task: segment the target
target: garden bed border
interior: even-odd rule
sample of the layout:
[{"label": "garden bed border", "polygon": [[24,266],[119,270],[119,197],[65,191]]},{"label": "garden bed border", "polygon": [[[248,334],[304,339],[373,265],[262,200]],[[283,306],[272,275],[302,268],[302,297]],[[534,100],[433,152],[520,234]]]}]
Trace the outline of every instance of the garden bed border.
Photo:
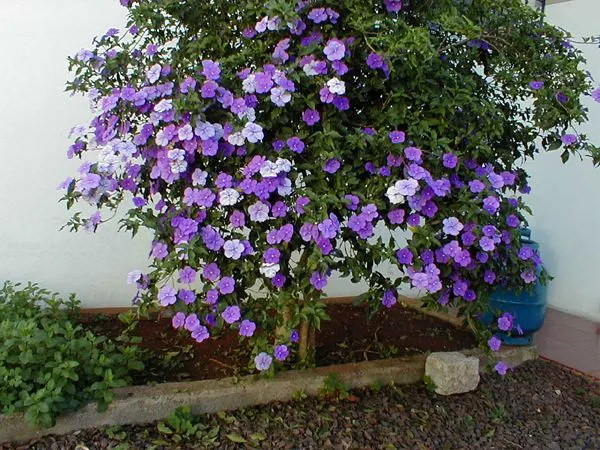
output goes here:
[{"label": "garden bed border", "polygon": [[[95,404],[90,404],[78,411],[58,417],[55,426],[45,429],[28,427],[22,414],[0,415],[0,443],[14,441],[27,441],[51,434],[65,434],[78,430],[104,426],[140,424],[166,419],[177,407],[189,405],[194,413],[198,414],[237,409],[279,401],[291,401],[298,392],[313,396],[319,394],[327,377],[335,373],[341,382],[353,389],[372,386],[377,383],[382,384],[394,383],[398,385],[416,383],[424,377],[426,354],[409,357],[335,365],[303,370],[295,370],[277,373],[273,378],[266,378],[256,375],[234,378],[157,384],[153,386],[132,386],[113,390],[116,397],[105,412],[97,412]],[[494,356],[494,360],[502,360],[514,368],[526,361],[538,358],[536,346],[516,347],[505,346]],[[482,373],[489,361],[484,353],[476,348],[461,352],[466,355],[479,357]],[[457,325],[463,323],[454,316],[429,312],[429,314]],[[401,302],[412,308],[421,310],[418,300],[403,298]],[[353,298],[348,297],[328,300],[333,303],[350,303]]]}]

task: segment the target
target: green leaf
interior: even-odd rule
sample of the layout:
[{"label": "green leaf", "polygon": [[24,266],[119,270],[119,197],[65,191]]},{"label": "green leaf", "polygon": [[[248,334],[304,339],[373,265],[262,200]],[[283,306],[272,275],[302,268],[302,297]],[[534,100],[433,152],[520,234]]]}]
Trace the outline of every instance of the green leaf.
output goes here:
[{"label": "green leaf", "polygon": [[226,437],[231,441],[237,443],[245,443],[248,441],[240,435],[238,434],[230,433],[232,434],[227,434]]}]

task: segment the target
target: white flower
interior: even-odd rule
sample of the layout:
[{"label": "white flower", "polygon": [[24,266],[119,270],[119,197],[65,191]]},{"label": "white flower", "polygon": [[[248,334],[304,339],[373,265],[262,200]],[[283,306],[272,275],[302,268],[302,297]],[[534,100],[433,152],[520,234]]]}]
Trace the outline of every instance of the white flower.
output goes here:
[{"label": "white flower", "polygon": [[198,121],[194,130],[195,134],[203,140],[207,140],[216,136],[216,130],[212,124],[206,122]]},{"label": "white flower", "polygon": [[131,272],[130,272],[127,277],[127,283],[130,284],[134,284],[141,279],[142,275],[142,272],[139,270],[135,270]]},{"label": "white flower", "polygon": [[308,76],[314,76],[318,75],[318,73],[315,68],[316,67],[317,61],[312,61],[304,65],[303,68],[304,73]]},{"label": "white flower", "polygon": [[291,181],[287,178],[286,178],[284,179],[283,180],[282,185],[278,186],[277,190],[279,194],[280,195],[284,197],[289,195],[292,193],[292,189],[291,185],[292,185]]},{"label": "white flower", "polygon": [[263,164],[260,169],[260,173],[262,177],[269,178],[276,177],[280,171],[278,167],[275,163],[272,162],[267,160]]},{"label": "white flower", "polygon": [[248,211],[251,220],[257,222],[266,222],[269,218],[269,207],[265,204],[259,201],[249,206]]},{"label": "white flower", "polygon": [[132,157],[136,150],[136,146],[133,142],[127,141],[121,141],[117,140],[113,144],[113,149],[121,155],[128,157]]},{"label": "white flower", "polygon": [[247,78],[243,80],[242,85],[243,91],[246,93],[251,93],[249,94],[255,93],[256,89],[255,75],[251,73]]},{"label": "white flower", "polygon": [[172,100],[162,99],[159,103],[155,105],[154,110],[155,111],[160,113],[170,111],[172,108]]},{"label": "white flower", "polygon": [[187,168],[187,162],[184,160],[174,160],[176,161],[171,161],[170,164],[171,172],[175,174],[185,172]]},{"label": "white flower", "polygon": [[87,134],[88,130],[88,126],[84,124],[79,124],[72,128],[70,133],[69,134],[69,138],[74,138],[76,139],[84,137]]},{"label": "white flower", "polygon": [[255,29],[258,33],[262,33],[266,31],[267,30],[267,26],[269,19],[267,16],[265,16],[255,25]]},{"label": "white flower", "polygon": [[228,136],[227,141],[231,144],[237,146],[241,146],[245,143],[245,139],[241,132],[234,132]]},{"label": "white flower", "polygon": [[208,174],[207,172],[200,169],[195,169],[193,173],[192,174],[192,184],[195,186],[204,186],[206,183],[207,178]]},{"label": "white flower", "polygon": [[241,133],[250,143],[255,143],[263,141],[264,135],[263,128],[259,125],[254,123],[248,122],[245,126]]},{"label": "white flower", "polygon": [[280,269],[280,265],[277,263],[263,263],[259,269],[259,272],[268,278],[273,278],[276,276]]},{"label": "white flower", "polygon": [[164,130],[162,129],[158,131],[158,132],[155,139],[156,143],[160,146],[167,146],[170,140]]},{"label": "white flower", "polygon": [[192,139],[194,135],[191,125],[187,124],[186,124],[178,130],[178,136],[181,142],[182,141],[188,141]]},{"label": "white flower", "polygon": [[106,147],[100,151],[98,161],[98,171],[102,173],[111,174],[115,172],[119,166],[119,159],[112,151],[111,147]]},{"label": "white flower", "polygon": [[227,188],[219,193],[219,203],[224,206],[228,206],[235,205],[239,201],[240,195],[236,190],[231,188]]},{"label": "white flower", "polygon": [[336,94],[341,95],[345,94],[346,91],[345,82],[335,77],[334,77],[327,82],[327,86],[330,92]]},{"label": "white flower", "polygon": [[280,87],[276,87],[271,90],[270,100],[276,105],[280,107],[284,106],[289,102],[290,102],[292,97],[291,94],[284,89]]},{"label": "white flower", "polygon": [[247,107],[242,113],[238,114],[239,119],[247,119],[248,122],[254,122],[256,119],[256,112],[254,108]]},{"label": "white flower", "polygon": [[280,173],[281,172],[285,172],[287,173],[291,171],[292,165],[290,161],[286,159],[280,158],[278,158],[275,163]]},{"label": "white flower", "polygon": [[389,187],[385,194],[388,198],[391,204],[400,204],[405,202],[405,199],[403,195],[399,192],[398,188],[394,185],[394,186]]},{"label": "white flower", "polygon": [[180,161],[184,159],[185,157],[185,151],[182,149],[172,149],[167,152],[167,155],[170,161]]},{"label": "white flower", "polygon": [[240,259],[245,248],[241,241],[237,239],[232,239],[234,240],[229,240],[224,243],[223,247],[224,253],[226,257],[235,260]]},{"label": "white flower", "polygon": [[162,67],[158,64],[154,64],[147,72],[147,78],[150,83],[152,83],[156,82],[159,78],[161,73]]}]

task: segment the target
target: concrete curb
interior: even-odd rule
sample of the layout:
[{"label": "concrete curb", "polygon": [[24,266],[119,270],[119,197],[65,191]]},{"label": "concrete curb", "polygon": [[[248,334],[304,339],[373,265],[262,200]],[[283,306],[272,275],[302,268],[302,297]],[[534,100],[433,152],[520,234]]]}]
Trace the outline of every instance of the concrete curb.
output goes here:
[{"label": "concrete curb", "polygon": [[[247,376],[237,380],[230,378],[190,382],[166,383],[153,386],[134,386],[115,390],[115,398],[106,412],[98,413],[94,405],[88,405],[79,411],[59,417],[54,427],[47,429],[35,429],[27,427],[22,414],[0,415],[0,443],[14,441],[25,441],[51,434],[64,434],[83,429],[103,426],[147,423],[164,419],[177,407],[189,405],[196,414],[230,410],[277,401],[291,401],[295,392],[301,391],[308,395],[317,395],[329,374],[337,374],[341,381],[351,388],[367,387],[375,383],[411,384],[421,380],[424,374],[426,355],[323,367],[307,370],[280,372],[271,380],[255,376]],[[537,349],[532,347],[505,347],[495,356],[516,368],[521,362],[537,358]],[[480,357],[480,371],[485,370],[486,358],[480,350],[472,349],[462,353]]]}]

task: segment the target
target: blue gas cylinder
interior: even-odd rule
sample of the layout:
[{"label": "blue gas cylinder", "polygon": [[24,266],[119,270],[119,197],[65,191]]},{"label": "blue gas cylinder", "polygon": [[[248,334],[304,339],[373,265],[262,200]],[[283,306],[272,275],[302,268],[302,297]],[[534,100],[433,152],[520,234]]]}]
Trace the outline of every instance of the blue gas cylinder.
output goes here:
[{"label": "blue gas cylinder", "polygon": [[[505,343],[511,345],[527,345],[531,343],[533,339],[533,333],[537,332],[541,327],[544,321],[547,301],[547,286],[540,284],[539,279],[531,292],[523,291],[517,294],[516,292],[501,288],[497,288],[492,292],[490,300],[490,308],[493,310],[498,310],[509,313],[513,316],[515,325],[520,327],[519,333],[515,328],[510,334],[498,332],[495,334]],[[531,239],[531,231],[526,228],[521,230],[521,241],[522,245],[531,247],[537,253],[539,249],[539,244]],[[538,267],[538,276],[541,272],[542,268]]]}]

